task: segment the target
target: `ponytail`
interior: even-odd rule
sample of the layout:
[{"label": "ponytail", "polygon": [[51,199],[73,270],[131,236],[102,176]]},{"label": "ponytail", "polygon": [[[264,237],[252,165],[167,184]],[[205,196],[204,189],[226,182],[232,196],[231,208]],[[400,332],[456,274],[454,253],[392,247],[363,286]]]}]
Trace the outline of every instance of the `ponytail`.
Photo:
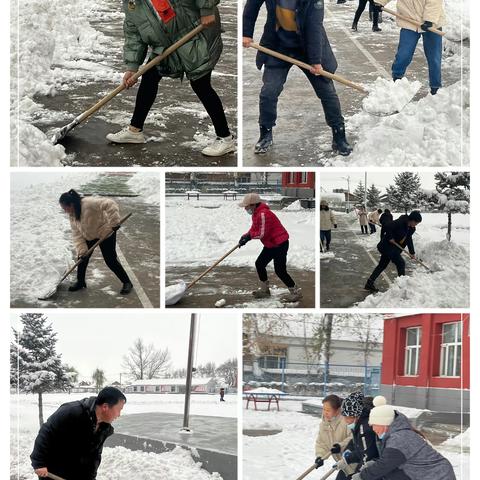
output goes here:
[{"label": "ponytail", "polygon": [[81,215],[81,196],[73,189],[69,190],[69,191],[62,194],[59,199],[59,203],[63,205],[69,206],[73,205],[76,219],[79,220]]}]

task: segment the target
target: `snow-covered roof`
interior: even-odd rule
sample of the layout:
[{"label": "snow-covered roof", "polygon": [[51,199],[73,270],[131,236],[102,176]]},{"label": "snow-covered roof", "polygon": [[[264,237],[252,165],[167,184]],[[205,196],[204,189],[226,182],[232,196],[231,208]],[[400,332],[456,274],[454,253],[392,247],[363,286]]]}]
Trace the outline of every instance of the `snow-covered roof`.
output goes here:
[{"label": "snow-covered roof", "polygon": [[[153,386],[170,385],[186,385],[186,378],[164,378],[162,379],[149,379],[137,380],[129,384],[129,386],[142,386],[149,385]],[[201,377],[192,377],[192,386],[204,385],[210,382],[213,378]]]}]

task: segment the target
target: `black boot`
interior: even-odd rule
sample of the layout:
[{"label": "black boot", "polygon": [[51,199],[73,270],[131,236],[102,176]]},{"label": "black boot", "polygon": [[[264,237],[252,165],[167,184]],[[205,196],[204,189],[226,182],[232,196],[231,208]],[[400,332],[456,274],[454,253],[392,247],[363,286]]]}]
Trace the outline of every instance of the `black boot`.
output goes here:
[{"label": "black boot", "polygon": [[439,89],[440,88],[432,88],[430,89],[431,95],[436,95]]},{"label": "black boot", "polygon": [[368,290],[374,293],[379,292],[379,291],[374,284],[374,282],[370,279],[368,279],[365,285],[364,289],[367,290]]},{"label": "black boot", "polygon": [[372,31],[375,32],[380,32],[383,30],[377,26],[379,25],[375,25],[372,27]]},{"label": "black boot", "polygon": [[343,156],[348,156],[352,152],[352,148],[347,141],[345,131],[345,126],[336,128],[332,128],[333,138],[332,145],[332,149],[336,152]]},{"label": "black boot", "polygon": [[269,129],[260,125],[260,136],[255,146],[254,153],[257,154],[263,154],[267,152],[273,144],[273,133],[271,128]]},{"label": "black boot", "polygon": [[77,281],[68,288],[68,291],[72,292],[80,290],[87,287],[85,282],[77,280]]},{"label": "black boot", "polygon": [[133,288],[133,286],[131,282],[128,282],[124,283],[122,288],[120,292],[120,294],[125,295],[129,294]]},{"label": "black boot", "polygon": [[351,28],[353,31],[357,31],[357,24],[358,26],[357,22],[354,21]]}]

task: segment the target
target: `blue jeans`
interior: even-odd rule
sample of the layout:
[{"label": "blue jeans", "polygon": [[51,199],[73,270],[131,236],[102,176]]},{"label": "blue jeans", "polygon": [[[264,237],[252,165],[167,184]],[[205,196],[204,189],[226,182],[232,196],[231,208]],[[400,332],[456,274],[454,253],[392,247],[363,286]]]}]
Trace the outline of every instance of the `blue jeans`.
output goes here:
[{"label": "blue jeans", "polygon": [[[268,59],[264,67],[263,78],[263,85],[260,94],[259,108],[260,112],[259,121],[260,125],[269,129],[275,126],[277,117],[277,109],[278,99],[282,91],[290,69],[293,65],[273,57]],[[332,128],[339,128],[344,126],[344,119],[342,115],[339,99],[334,86],[333,81],[324,77],[314,75],[308,71],[301,69],[311,84],[323,107],[326,123]],[[287,55],[304,60],[291,52],[285,52]]]},{"label": "blue jeans", "polygon": [[403,77],[413,58],[414,53],[420,37],[423,37],[423,43],[424,51],[428,64],[430,88],[439,88],[442,86],[441,79],[442,43],[442,37],[432,32],[416,32],[408,29],[402,28],[400,34],[398,48],[394,62],[392,66],[392,75],[395,80]]},{"label": "blue jeans", "polygon": [[331,230],[320,230],[320,235],[321,243],[324,244],[327,249],[329,248],[331,241]]}]

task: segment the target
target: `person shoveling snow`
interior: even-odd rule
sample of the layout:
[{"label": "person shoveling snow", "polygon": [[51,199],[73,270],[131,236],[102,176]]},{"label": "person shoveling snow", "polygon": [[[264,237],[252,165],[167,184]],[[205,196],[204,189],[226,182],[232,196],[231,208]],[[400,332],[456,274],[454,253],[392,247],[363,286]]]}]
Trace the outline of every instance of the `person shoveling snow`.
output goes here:
[{"label": "person shoveling snow", "polygon": [[273,259],[275,272],[282,282],[286,285],[289,290],[289,294],[285,295],[282,300],[288,302],[296,302],[302,298],[301,290],[295,283],[287,271],[287,254],[289,246],[289,234],[276,215],[270,209],[267,204],[263,202],[258,193],[247,193],[239,206],[244,208],[246,212],[252,216],[252,226],[248,232],[242,235],[238,243],[239,249],[251,240],[256,239],[260,240],[264,246],[255,263],[256,268],[261,285],[259,289],[253,292],[254,298],[265,298],[271,295],[266,267]]},{"label": "person shoveling snow", "polygon": [[412,237],[416,230],[416,226],[422,221],[422,217],[419,211],[413,211],[408,215],[402,215],[396,220],[384,226],[385,232],[377,246],[378,251],[380,252],[381,256],[378,264],[367,281],[364,288],[373,292],[378,292],[374,282],[388,266],[391,261],[395,264],[399,276],[405,275],[405,262],[402,257],[403,248],[406,246],[411,258],[415,259],[415,251]]},{"label": "person shoveling snow", "polygon": [[332,227],[336,229],[337,225],[333,210],[331,210],[326,200],[321,200],[320,205],[320,238],[322,250],[322,254],[323,253],[329,252],[330,248]]}]

